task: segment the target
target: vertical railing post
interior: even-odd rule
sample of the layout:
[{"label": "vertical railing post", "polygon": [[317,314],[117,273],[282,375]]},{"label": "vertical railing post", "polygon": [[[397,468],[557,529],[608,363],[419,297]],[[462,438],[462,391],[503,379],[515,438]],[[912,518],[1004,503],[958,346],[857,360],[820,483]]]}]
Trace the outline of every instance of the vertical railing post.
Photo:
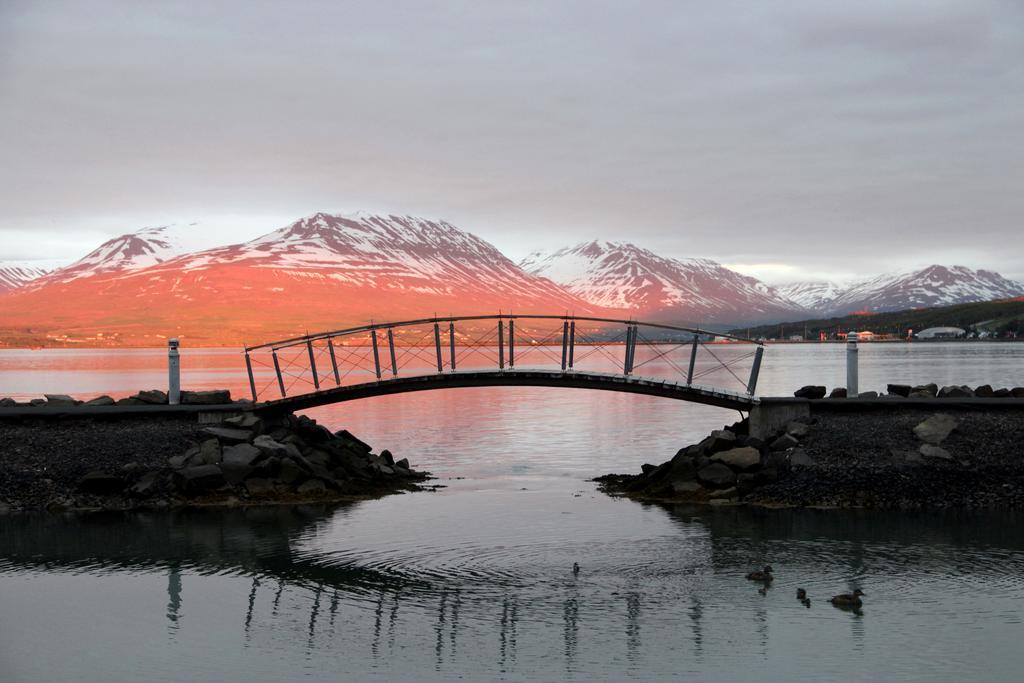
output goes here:
[{"label": "vertical railing post", "polygon": [[332,337],[328,337],[327,341],[329,353],[336,385],[340,386],[340,374],[338,366]]},{"label": "vertical railing post", "polygon": [[272,349],[272,354],[273,362],[278,382],[279,388],[282,398],[286,396],[286,391],[277,354],[276,349]]},{"label": "vertical railing post", "polygon": [[387,335],[389,347],[390,359],[391,367],[393,376],[397,376],[396,352],[395,350],[393,329],[389,327],[387,331]]},{"label": "vertical railing post", "polygon": [[456,369],[456,351],[455,330],[454,321],[450,321],[449,326],[449,336],[450,358],[450,369],[455,372]]},{"label": "vertical railing post", "polygon": [[564,321],[563,326],[562,351],[561,360],[561,369],[563,372],[566,370],[567,362],[569,327],[568,321]]},{"label": "vertical railing post", "polygon": [[514,319],[509,319],[509,367],[514,369],[514,338],[515,336]]},{"label": "vertical railing post", "polygon": [[381,368],[379,356],[377,333],[376,329],[372,329],[370,332],[371,338],[372,348],[374,363],[375,374],[378,381],[381,379]]},{"label": "vertical railing post", "polygon": [[498,363],[499,369],[504,370],[504,322],[499,318],[497,325],[497,335],[498,357]]},{"label": "vertical railing post", "polygon": [[571,370],[574,364],[575,331],[575,322],[574,320],[570,322],[569,338],[568,361],[568,368]]},{"label": "vertical railing post", "polygon": [[168,339],[168,405],[176,405],[180,403],[180,367],[179,338]]},{"label": "vertical railing post", "polygon": [[849,331],[847,339],[847,352],[846,356],[847,364],[847,396],[850,398],[856,398],[859,392],[858,363],[858,333]]},{"label": "vertical railing post", "polygon": [[253,399],[253,403],[256,403],[258,399],[254,377],[251,360],[248,350],[245,353],[245,358],[249,382],[250,387]]},{"label": "vertical railing post", "polygon": [[316,366],[314,352],[312,344],[312,340],[308,339],[306,343],[312,376],[315,390],[319,390],[319,378]]},{"label": "vertical railing post", "polygon": [[633,327],[629,323],[627,327],[624,350],[623,369],[623,374],[627,376],[630,372],[630,357],[632,342]]},{"label": "vertical railing post", "polygon": [[439,325],[436,321],[433,326],[436,354],[436,364],[438,373],[443,372],[443,365],[441,347]]},{"label": "vertical railing post", "polygon": [[688,386],[692,385],[693,375],[694,375],[695,365],[699,344],[699,333],[695,332],[694,334],[689,363],[687,378],[686,382]]},{"label": "vertical railing post", "polygon": [[750,377],[747,388],[748,395],[753,396],[755,392],[764,349],[763,345],[758,345],[752,365]]}]

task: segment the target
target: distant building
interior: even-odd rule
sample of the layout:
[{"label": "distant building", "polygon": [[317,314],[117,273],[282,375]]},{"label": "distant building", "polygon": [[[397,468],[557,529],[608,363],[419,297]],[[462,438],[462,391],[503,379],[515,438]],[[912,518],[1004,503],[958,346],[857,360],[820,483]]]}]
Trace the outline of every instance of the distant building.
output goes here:
[{"label": "distant building", "polygon": [[934,327],[919,331],[916,335],[918,339],[930,339],[957,338],[965,336],[966,333],[964,329],[956,327]]}]

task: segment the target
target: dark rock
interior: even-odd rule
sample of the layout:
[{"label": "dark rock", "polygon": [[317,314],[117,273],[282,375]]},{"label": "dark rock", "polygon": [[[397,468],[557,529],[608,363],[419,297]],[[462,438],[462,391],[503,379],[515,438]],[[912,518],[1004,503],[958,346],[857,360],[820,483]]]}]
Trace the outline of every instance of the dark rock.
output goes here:
[{"label": "dark rock", "polygon": [[658,468],[657,466],[649,463],[645,463],[641,465],[641,470],[644,475],[649,474]]},{"label": "dark rock", "polygon": [[225,485],[226,481],[220,468],[215,465],[196,465],[179,470],[176,475],[182,488],[189,493],[198,493],[217,489]]},{"label": "dark rock", "polygon": [[305,457],[311,465],[323,467],[328,467],[331,462],[331,458],[329,454],[323,450],[319,449],[312,449]]},{"label": "dark rock", "polygon": [[858,398],[872,399],[880,397],[879,396],[878,392],[873,391],[869,391],[865,392],[858,392]]},{"label": "dark rock", "polygon": [[116,405],[114,399],[107,395],[103,395],[92,399],[84,403],[85,406],[95,407],[110,406]]},{"label": "dark rock", "polygon": [[222,458],[222,452],[220,442],[215,438],[211,438],[203,441],[199,446],[198,452],[194,458],[190,458],[191,464],[217,464],[221,462]]},{"label": "dark rock", "polygon": [[185,465],[186,461],[186,456],[180,455],[168,458],[168,466],[175,469],[180,469]]},{"label": "dark rock", "polygon": [[411,471],[409,462],[407,458],[403,458],[395,462],[395,466],[398,468],[407,470]]},{"label": "dark rock", "polygon": [[310,479],[297,487],[295,492],[301,495],[321,495],[326,493],[326,485],[318,479]]},{"label": "dark rock", "polygon": [[977,387],[974,391],[974,396],[981,398],[990,398],[994,397],[994,391],[990,385],[986,384]]},{"label": "dark rock", "polygon": [[[40,398],[34,398],[29,400],[29,405],[34,406],[42,406],[47,404],[46,399]],[[72,404],[73,406],[73,401]]]},{"label": "dark rock", "polygon": [[760,478],[757,474],[747,473],[742,473],[737,476],[736,488],[739,495],[745,495],[753,491],[756,487]]},{"label": "dark rock", "polygon": [[761,439],[753,436],[748,436],[744,445],[761,450],[765,446],[765,442]]},{"label": "dark rock", "polygon": [[958,425],[958,420],[949,414],[939,413],[931,416],[914,427],[913,431],[916,437],[928,444],[937,445],[941,444]]},{"label": "dark rock", "polygon": [[144,404],[168,404],[168,397],[166,393],[160,390],[145,390],[137,393],[134,398]]},{"label": "dark rock", "polygon": [[80,479],[77,484],[77,488],[83,492],[103,495],[107,495],[117,493],[123,490],[125,485],[123,480],[119,476],[103,471],[98,470],[89,472]]},{"label": "dark rock", "polygon": [[798,448],[792,451],[789,455],[789,463],[791,467],[812,467],[816,465],[815,461],[804,449]]},{"label": "dark rock", "polygon": [[373,449],[367,444],[356,437],[346,430],[340,430],[334,434],[335,436],[343,441],[346,446],[358,452],[370,453]]},{"label": "dark rock", "polygon": [[387,465],[394,465],[395,461],[393,455],[388,449],[381,450],[380,457],[383,458]]},{"label": "dark rock", "polygon": [[261,431],[263,421],[258,417],[252,414],[246,414],[230,418],[224,420],[223,424],[235,428],[251,430],[257,432]]},{"label": "dark rock", "polygon": [[712,462],[720,462],[734,469],[745,471],[756,469],[761,466],[761,458],[758,450],[750,447],[741,447],[718,453],[711,457]]},{"label": "dark rock", "polygon": [[308,478],[308,472],[303,468],[298,465],[295,461],[290,458],[284,458],[281,462],[279,470],[278,478],[283,482],[291,484]]},{"label": "dark rock", "polygon": [[245,481],[245,487],[250,496],[257,497],[264,497],[273,494],[275,490],[273,482],[265,478],[251,478]]},{"label": "dark rock", "polygon": [[253,445],[265,453],[269,456],[286,457],[289,453],[288,449],[285,445],[266,435],[262,435],[256,437],[253,441]]},{"label": "dark rock", "polygon": [[226,390],[212,390],[208,391],[181,391],[180,400],[182,404],[191,405],[218,405],[231,403],[230,391]]},{"label": "dark rock", "polygon": [[223,450],[222,469],[237,469],[244,468],[253,469],[260,459],[266,457],[265,453],[258,448],[250,444],[240,444],[227,447]]},{"label": "dark rock", "polygon": [[126,398],[118,399],[115,403],[115,405],[120,406],[132,406],[145,405],[140,401],[133,397],[128,397]]},{"label": "dark rock", "polygon": [[145,474],[129,489],[129,493],[136,497],[148,497],[156,493],[160,490],[160,483],[159,472],[152,471]]},{"label": "dark rock", "polygon": [[995,398],[1007,398],[1012,396],[1011,391],[1005,388],[1001,388],[994,391],[992,396]]},{"label": "dark rock", "polygon": [[887,384],[887,392],[890,394],[904,397],[908,397],[913,389],[910,385],[892,384]]},{"label": "dark rock", "polygon": [[965,398],[973,396],[973,391],[967,387],[959,386],[945,386],[939,391],[938,396],[940,398]]},{"label": "dark rock", "polygon": [[847,389],[844,387],[838,387],[833,389],[829,395],[830,398],[847,398]]},{"label": "dark rock", "polygon": [[715,430],[706,438],[701,443],[702,448],[705,455],[710,456],[716,453],[734,448],[736,444],[736,435],[731,432],[724,430]]},{"label": "dark rock", "polygon": [[810,433],[810,428],[806,423],[793,421],[786,425],[786,433],[791,436],[797,439],[802,439],[807,437]]},{"label": "dark rock", "polygon": [[68,407],[76,405],[75,399],[67,395],[51,394],[45,394],[45,403],[47,406],[62,407]]},{"label": "dark rock", "polygon": [[799,398],[816,399],[822,399],[826,394],[826,386],[807,385],[794,392],[794,396]]},{"label": "dark rock", "polygon": [[720,499],[733,498],[739,494],[737,487],[734,486],[711,492],[708,495],[708,499],[713,502]]},{"label": "dark rock", "polygon": [[7,397],[3,397],[5,398],[0,398],[0,407],[15,407],[19,404],[14,399]]},{"label": "dark rock", "polygon": [[919,392],[929,393],[928,394],[933,397],[937,396],[938,391],[938,387],[935,383],[929,383],[931,384],[913,386],[912,393]]},{"label": "dark rock", "polygon": [[1024,387],[1016,387],[1010,390],[1012,397],[1017,398],[1024,398]]},{"label": "dark rock", "polygon": [[714,462],[698,471],[698,480],[702,483],[712,488],[724,488],[732,486],[736,480],[736,476],[730,468],[722,463]]},{"label": "dark rock", "polygon": [[788,434],[785,434],[772,441],[769,446],[769,450],[775,452],[780,451],[784,451],[797,446],[799,443],[797,439]]},{"label": "dark rock", "polygon": [[250,431],[241,429],[218,427],[207,427],[202,430],[202,433],[216,438],[223,443],[230,444],[246,443],[252,440],[253,435]]},{"label": "dark rock", "polygon": [[699,482],[695,481],[675,481],[670,484],[671,491],[676,494],[691,495],[703,490],[703,488]]},{"label": "dark rock", "polygon": [[926,391],[914,390],[909,394],[909,398],[922,398],[927,399],[934,398],[934,395]]}]

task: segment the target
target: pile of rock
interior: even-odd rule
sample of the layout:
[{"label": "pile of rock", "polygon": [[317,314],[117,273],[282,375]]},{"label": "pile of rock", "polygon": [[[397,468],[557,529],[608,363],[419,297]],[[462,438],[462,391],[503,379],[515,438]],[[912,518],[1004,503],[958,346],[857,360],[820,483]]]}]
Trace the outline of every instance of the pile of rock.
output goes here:
[{"label": "pile of rock", "polygon": [[813,418],[800,418],[791,422],[767,441],[749,435],[748,419],[715,431],[699,443],[682,449],[669,461],[659,466],[644,464],[640,475],[607,475],[598,479],[608,490],[627,493],[641,498],[683,500],[719,504],[738,501],[762,486],[774,483],[794,465],[806,465],[809,458],[797,447],[811,435],[810,428]]},{"label": "pile of rock", "polygon": [[[80,400],[64,394],[46,394],[41,398],[34,398],[26,402],[20,402],[8,397],[0,398],[0,408],[11,407],[58,407],[62,408],[80,406],[93,407],[118,406],[167,405],[168,401],[168,394],[161,390],[143,390],[132,396],[115,400],[111,396],[104,395],[88,400]],[[229,390],[209,390],[207,391],[182,391],[180,395],[180,403],[186,405],[221,405],[233,403]],[[249,403],[245,398],[233,402],[241,404]]]},{"label": "pile of rock", "polygon": [[97,499],[76,500],[76,507],[113,507],[120,508],[227,502],[296,502],[378,494],[405,489],[416,489],[413,483],[427,478],[428,474],[413,471],[407,459],[396,460],[388,450],[374,455],[371,447],[345,430],[334,433],[305,416],[286,415],[266,418],[247,413],[201,430],[201,439],[185,452],[169,458],[165,468],[145,470],[129,463],[118,472],[91,471],[78,481],[78,493]]},{"label": "pile of rock", "polygon": [[[940,398],[1024,398],[1024,387],[994,389],[991,385],[986,384],[973,388],[963,385],[952,385],[940,387],[935,383],[921,385],[888,384],[885,393],[870,391],[858,392],[858,398],[921,398],[925,399]],[[814,385],[807,385],[794,392],[795,397],[816,400],[825,398],[827,391],[826,386]],[[828,394],[829,398],[847,398],[847,388],[837,387]]]}]

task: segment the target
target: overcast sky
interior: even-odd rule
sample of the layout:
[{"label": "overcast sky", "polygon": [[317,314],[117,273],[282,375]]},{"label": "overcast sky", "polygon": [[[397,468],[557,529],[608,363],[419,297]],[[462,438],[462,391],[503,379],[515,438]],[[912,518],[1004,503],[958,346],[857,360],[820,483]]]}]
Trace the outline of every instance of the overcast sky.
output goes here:
[{"label": "overcast sky", "polygon": [[75,259],[109,236],[162,222],[199,220],[225,226],[225,243],[245,239],[316,211],[383,211],[441,217],[492,242],[512,257],[590,239],[626,240],[675,257],[708,256],[774,282],[817,277],[844,278],[936,262],[991,268],[1024,279],[1024,4],[1018,0],[656,1],[376,2],[122,2],[1,0],[0,22],[0,259]]}]

